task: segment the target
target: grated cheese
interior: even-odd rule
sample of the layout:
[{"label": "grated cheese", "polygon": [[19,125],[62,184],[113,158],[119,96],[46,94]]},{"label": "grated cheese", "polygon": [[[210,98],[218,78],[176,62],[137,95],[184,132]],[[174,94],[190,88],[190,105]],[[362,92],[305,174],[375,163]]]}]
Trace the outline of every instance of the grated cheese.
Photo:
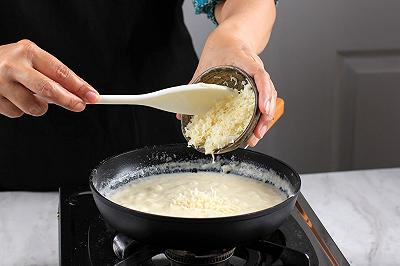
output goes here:
[{"label": "grated cheese", "polygon": [[201,191],[197,189],[199,188],[190,189],[178,194],[176,198],[172,199],[171,206],[181,207],[187,209],[194,209],[210,210],[222,214],[231,215],[236,213],[241,210],[231,201],[226,197],[221,196],[217,196],[216,190],[211,187],[209,191]]},{"label": "grated cheese", "polygon": [[250,84],[246,84],[243,89],[239,92],[236,91],[233,97],[220,101],[212,108],[204,114],[197,115],[193,116],[191,122],[185,127],[185,136],[189,138],[188,145],[205,149],[205,154],[214,154],[214,152],[232,143],[244,132],[250,121],[254,111],[254,105],[255,97]]}]

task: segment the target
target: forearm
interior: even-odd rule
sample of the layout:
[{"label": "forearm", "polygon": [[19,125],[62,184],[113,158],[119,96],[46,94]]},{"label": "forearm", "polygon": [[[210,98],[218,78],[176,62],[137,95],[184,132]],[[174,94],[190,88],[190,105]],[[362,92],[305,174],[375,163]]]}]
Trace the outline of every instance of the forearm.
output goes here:
[{"label": "forearm", "polygon": [[202,52],[196,72],[194,73],[192,81],[202,73],[212,67],[224,65],[230,65],[235,66],[243,70],[254,78],[258,92],[258,105],[262,115],[253,133],[252,137],[248,140],[248,144],[253,147],[266,133],[273,118],[276,108],[276,103],[277,93],[273,83],[265,69],[262,61],[258,54],[262,52],[268,42],[271,33],[275,18],[275,7],[274,0],[224,0],[226,1],[216,6],[214,13],[219,25],[208,37]]},{"label": "forearm", "polygon": [[210,35],[209,39],[218,38],[230,38],[239,40],[244,42],[257,54],[261,53],[267,44],[270,37],[276,14],[274,0],[226,0],[215,7],[215,16],[219,24],[219,25]]}]

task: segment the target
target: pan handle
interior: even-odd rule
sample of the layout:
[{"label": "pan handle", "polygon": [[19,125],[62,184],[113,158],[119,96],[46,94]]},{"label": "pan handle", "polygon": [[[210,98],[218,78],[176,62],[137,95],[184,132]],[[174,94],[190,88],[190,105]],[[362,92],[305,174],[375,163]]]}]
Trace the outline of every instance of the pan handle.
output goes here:
[{"label": "pan handle", "polygon": [[313,224],[306,211],[302,208],[298,202],[297,201],[295,205],[301,217],[305,222],[312,232],[321,246],[324,252],[327,256],[333,266],[340,266],[340,265],[333,254],[329,248],[323,240],[318,231]]},{"label": "pan handle", "polygon": [[270,129],[280,118],[283,115],[284,111],[284,100],[281,98],[277,98],[276,103],[276,110],[275,114],[273,118],[268,124],[268,129]]}]

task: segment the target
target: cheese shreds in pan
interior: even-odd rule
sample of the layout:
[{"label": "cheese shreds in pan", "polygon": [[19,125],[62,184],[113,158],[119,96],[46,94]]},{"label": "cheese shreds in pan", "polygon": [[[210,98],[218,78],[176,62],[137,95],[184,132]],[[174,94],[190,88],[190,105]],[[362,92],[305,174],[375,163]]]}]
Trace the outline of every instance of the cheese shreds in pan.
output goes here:
[{"label": "cheese shreds in pan", "polygon": [[174,206],[189,209],[194,209],[212,210],[220,214],[233,215],[241,210],[230,200],[226,197],[221,196],[217,194],[216,190],[211,187],[209,191],[201,191],[196,188],[186,190],[178,194],[176,198],[172,199],[171,206]]},{"label": "cheese shreds in pan", "polygon": [[193,116],[190,123],[189,122],[185,129],[185,136],[190,139],[187,145],[203,148],[205,149],[205,154],[214,154],[214,152],[232,143],[244,132],[250,121],[254,111],[255,96],[250,84],[246,84],[240,92],[235,91],[235,94],[229,98],[219,102],[207,112],[203,114]]}]

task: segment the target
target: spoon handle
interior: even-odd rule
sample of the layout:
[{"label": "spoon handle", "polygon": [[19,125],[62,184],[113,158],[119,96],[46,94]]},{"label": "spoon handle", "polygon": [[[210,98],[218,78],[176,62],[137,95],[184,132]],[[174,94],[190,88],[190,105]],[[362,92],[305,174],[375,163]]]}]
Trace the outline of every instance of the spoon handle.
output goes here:
[{"label": "spoon handle", "polygon": [[143,102],[143,97],[140,96],[142,95],[100,95],[98,102],[95,103],[98,104],[142,104]]}]

